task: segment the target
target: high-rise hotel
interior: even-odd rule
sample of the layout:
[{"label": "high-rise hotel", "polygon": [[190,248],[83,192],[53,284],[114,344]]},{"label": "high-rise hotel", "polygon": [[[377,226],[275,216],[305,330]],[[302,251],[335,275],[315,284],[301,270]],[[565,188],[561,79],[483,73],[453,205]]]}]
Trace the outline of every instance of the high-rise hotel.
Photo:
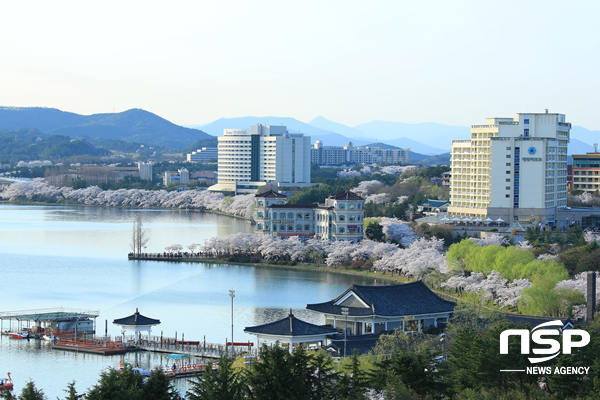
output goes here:
[{"label": "high-rise hotel", "polygon": [[252,193],[266,183],[274,184],[281,187],[292,186],[310,186],[310,137],[299,133],[288,133],[286,126],[264,126],[259,124],[253,126],[249,129],[225,129],[223,136],[218,138],[218,184],[208,190],[234,191],[238,193]]},{"label": "high-rise hotel", "polygon": [[451,185],[449,213],[453,215],[495,219],[500,218],[511,224],[522,219],[537,218],[541,222],[554,224],[557,209],[565,208],[567,199],[567,148],[569,141],[571,124],[565,121],[565,115],[552,113],[521,113],[512,118],[488,118],[486,125],[472,125],[470,140],[453,140],[451,155]]}]

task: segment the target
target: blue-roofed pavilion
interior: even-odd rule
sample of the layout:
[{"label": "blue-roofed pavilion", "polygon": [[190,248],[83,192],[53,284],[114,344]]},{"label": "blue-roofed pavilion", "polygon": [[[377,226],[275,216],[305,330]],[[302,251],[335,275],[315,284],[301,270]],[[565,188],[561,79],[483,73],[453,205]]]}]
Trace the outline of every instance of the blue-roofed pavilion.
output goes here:
[{"label": "blue-roofed pavilion", "polygon": [[140,332],[148,331],[148,340],[150,340],[151,331],[151,327],[155,326],[160,324],[160,320],[151,318],[145,316],[140,314],[136,307],[136,312],[130,316],[114,320],[113,323],[121,326],[123,338],[126,331],[135,331],[135,343],[139,342],[140,336]]},{"label": "blue-roofed pavilion", "polygon": [[324,345],[328,335],[337,334],[337,329],[331,327],[312,324],[301,320],[294,316],[290,309],[290,314],[286,317],[277,321],[257,326],[244,328],[244,332],[249,333],[256,336],[258,343],[266,341],[276,341],[289,345],[289,351],[292,352],[294,345],[302,344],[311,345],[311,344]]}]

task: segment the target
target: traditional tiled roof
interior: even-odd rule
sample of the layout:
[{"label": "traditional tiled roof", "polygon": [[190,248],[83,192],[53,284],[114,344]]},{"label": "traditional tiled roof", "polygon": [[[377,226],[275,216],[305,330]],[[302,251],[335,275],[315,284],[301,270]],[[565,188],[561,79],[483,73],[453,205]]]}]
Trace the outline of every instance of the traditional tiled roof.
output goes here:
[{"label": "traditional tiled roof", "polygon": [[321,335],[325,335],[337,333],[336,329],[330,327],[315,325],[301,320],[295,317],[291,311],[290,312],[289,316],[277,321],[257,326],[244,328],[244,332],[270,335],[285,336],[300,336]]},{"label": "traditional tiled roof", "polygon": [[289,196],[273,191],[274,190],[270,190],[268,191],[260,194],[256,194],[255,197],[270,198],[286,198]]},{"label": "traditional tiled roof", "polygon": [[[307,305],[307,309],[326,314],[342,315],[341,308],[348,307],[350,316],[365,316],[369,315],[390,316],[409,316],[434,313],[444,313],[453,311],[455,303],[443,299],[433,292],[420,280],[413,283],[385,286],[375,286],[353,285],[338,297],[328,302]],[[351,291],[359,300],[350,298],[339,304],[335,304],[345,296]],[[363,305],[360,300],[368,306]]]},{"label": "traditional tiled roof", "polygon": [[160,324],[160,320],[147,317],[140,314],[137,308],[134,314],[124,318],[114,320],[113,323],[119,325],[134,325],[138,326],[149,325],[156,325]]},{"label": "traditional tiled roof", "polygon": [[341,200],[364,200],[364,199],[353,192],[349,190],[345,190],[329,196],[330,199]]},{"label": "traditional tiled roof", "polygon": [[319,205],[317,204],[275,204],[277,205],[272,205],[267,208],[282,209],[288,209],[299,208],[314,209],[319,207]]},{"label": "traditional tiled roof", "polygon": [[[508,321],[513,323],[517,326],[522,325],[529,325],[532,329],[543,323],[558,320],[563,324],[563,328],[570,324],[571,328],[575,323],[568,318],[566,319],[562,319],[558,317],[534,316],[526,315],[510,314],[506,313],[505,316]],[[550,329],[556,329],[556,326],[551,326]]]}]

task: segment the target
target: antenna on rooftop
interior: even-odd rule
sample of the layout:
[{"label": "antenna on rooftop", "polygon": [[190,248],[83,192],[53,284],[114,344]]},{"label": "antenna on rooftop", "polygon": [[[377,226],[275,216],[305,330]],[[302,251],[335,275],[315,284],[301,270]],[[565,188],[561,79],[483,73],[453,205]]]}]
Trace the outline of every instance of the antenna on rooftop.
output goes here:
[{"label": "antenna on rooftop", "polygon": [[547,107],[545,110],[546,115],[547,114],[548,114],[549,109]]},{"label": "antenna on rooftop", "polygon": [[598,143],[595,143],[593,144],[594,148],[594,152],[597,153],[598,153]]}]

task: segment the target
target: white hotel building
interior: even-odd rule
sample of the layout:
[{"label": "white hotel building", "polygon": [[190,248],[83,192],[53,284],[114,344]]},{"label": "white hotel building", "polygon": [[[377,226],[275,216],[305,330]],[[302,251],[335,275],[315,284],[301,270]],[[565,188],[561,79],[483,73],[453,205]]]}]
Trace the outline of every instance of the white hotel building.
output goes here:
[{"label": "white hotel building", "polygon": [[275,184],[282,187],[289,186],[310,186],[310,138],[300,133],[293,134],[288,132],[286,126],[264,126],[259,124],[247,129],[225,129],[223,136],[218,138],[218,177],[219,183],[208,189],[214,191],[228,191],[252,193],[258,188],[267,183]]},{"label": "white hotel building", "polygon": [[538,218],[540,222],[552,224],[556,223],[556,210],[566,208],[567,190],[567,153],[571,124],[565,121],[565,114],[545,113],[521,113],[512,118],[488,118],[486,125],[472,125],[470,140],[453,140],[451,155],[451,184],[449,213],[453,215],[495,219],[500,218],[511,224],[520,220]]}]

